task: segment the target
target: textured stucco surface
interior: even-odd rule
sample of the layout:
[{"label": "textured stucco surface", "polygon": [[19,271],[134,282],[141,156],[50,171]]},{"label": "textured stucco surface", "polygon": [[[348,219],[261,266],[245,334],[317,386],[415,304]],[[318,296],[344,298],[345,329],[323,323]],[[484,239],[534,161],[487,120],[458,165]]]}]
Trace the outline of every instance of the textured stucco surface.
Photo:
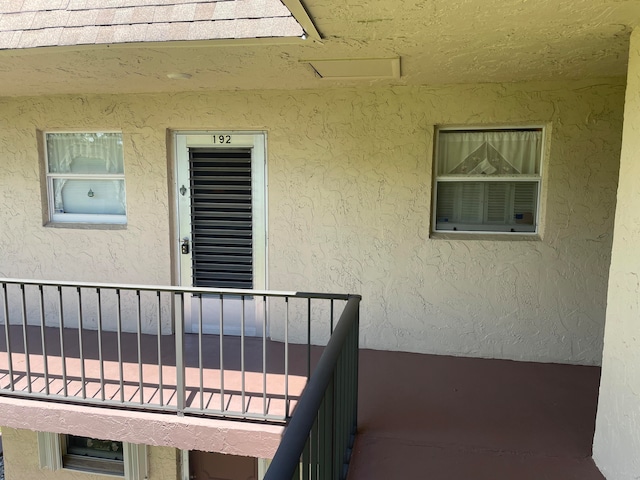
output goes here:
[{"label": "textured stucco surface", "polygon": [[[47,469],[40,469],[39,462],[37,432],[3,427],[2,432],[5,463],[5,480],[30,480],[34,479],[51,480],[103,480],[108,477],[63,469],[55,471]],[[167,447],[149,447],[148,451],[149,467],[149,473],[148,480],[176,480],[178,472],[178,450]]]},{"label": "textured stucco surface", "polygon": [[[171,283],[170,201],[168,193],[167,130],[231,129],[268,131],[268,287],[274,289],[362,293],[361,344],[369,348],[539,361],[596,364],[600,363],[624,95],[624,81],[598,81],[389,88],[168,94],[120,96],[68,96],[0,98],[0,276],[156,284]],[[429,238],[433,125],[547,125],[548,140],[543,174],[542,235],[541,240],[485,240]],[[43,227],[37,136],[37,129],[114,129],[123,131],[128,215],[128,224],[125,230],[64,229]]]},{"label": "textured stucco surface", "polygon": [[[629,33],[640,20],[640,2],[634,0],[304,0],[304,6],[323,38],[318,41],[292,39],[241,39],[252,34],[260,37],[295,33],[298,27],[292,18],[282,16],[277,22],[249,20],[151,24],[145,27],[121,25],[111,28],[97,27],[41,29],[43,19],[60,25],[60,20],[40,14],[23,22],[11,14],[0,20],[0,43],[10,47],[58,44],[106,43],[111,45],[23,49],[0,51],[0,84],[5,96],[88,93],[138,93],[188,90],[287,89],[329,88],[354,84],[353,80],[322,79],[309,65],[308,60],[329,59],[401,58],[401,78],[366,78],[365,83],[404,85],[434,85],[583,79],[625,75]],[[221,38],[240,38],[232,41],[156,42],[149,46],[137,44],[122,46],[117,43],[141,40]],[[109,18],[109,7],[119,2],[84,2],[70,2],[102,7],[107,22],[130,22],[129,10],[119,9],[122,17]],[[220,12],[233,12],[236,3],[244,7],[255,5],[251,0],[219,2],[210,18],[220,18]],[[314,30],[305,20],[296,1],[286,1],[309,34]],[[177,19],[154,4],[154,21]],[[167,73],[187,72],[193,76],[186,82],[167,79]],[[28,1],[23,5],[44,4],[53,11],[61,2]],[[19,24],[30,23],[35,29],[19,33]],[[90,18],[90,11],[79,17],[82,22]],[[256,2],[263,9],[267,2]],[[180,10],[194,8],[185,4]],[[294,30],[286,32],[289,23]]]},{"label": "textured stucco surface", "polygon": [[179,449],[207,451],[261,458],[272,458],[279,445],[284,426],[214,419],[201,417],[193,417],[99,408],[48,402],[31,401],[3,397],[0,401],[0,423],[3,427],[3,437],[5,427],[85,436],[160,447],[171,447]]},{"label": "textured stucco surface", "polygon": [[640,478],[640,248],[640,188],[637,183],[640,176],[640,30],[635,30],[632,39],[624,117],[624,124],[619,183],[609,284],[602,375],[594,447],[594,460],[608,480],[636,480]]}]

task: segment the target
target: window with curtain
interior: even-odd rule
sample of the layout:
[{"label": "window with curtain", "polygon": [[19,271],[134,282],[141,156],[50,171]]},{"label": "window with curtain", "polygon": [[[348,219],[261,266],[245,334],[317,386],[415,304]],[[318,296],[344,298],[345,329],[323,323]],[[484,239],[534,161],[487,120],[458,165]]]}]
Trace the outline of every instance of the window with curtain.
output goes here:
[{"label": "window with curtain", "polygon": [[461,130],[457,129],[440,129],[437,134],[437,143],[435,165],[435,231],[522,233],[536,233],[538,223],[538,202],[541,178],[542,128],[522,129]]},{"label": "window with curtain", "polygon": [[62,462],[63,468],[91,472],[124,476],[124,457],[123,442],[97,439],[72,435],[66,435],[64,439],[66,443],[63,445]]},{"label": "window with curtain", "polygon": [[49,205],[49,217],[52,222],[61,222],[126,224],[126,206],[122,133],[83,132],[81,133],[46,133],[47,184]]},{"label": "window with curtain", "polygon": [[[127,480],[139,480],[148,478],[149,471],[147,446],[139,445],[121,441],[105,440],[87,437],[46,432],[37,432],[40,468],[53,471],[66,470],[71,470],[117,477]],[[63,472],[59,473],[64,477]]]}]

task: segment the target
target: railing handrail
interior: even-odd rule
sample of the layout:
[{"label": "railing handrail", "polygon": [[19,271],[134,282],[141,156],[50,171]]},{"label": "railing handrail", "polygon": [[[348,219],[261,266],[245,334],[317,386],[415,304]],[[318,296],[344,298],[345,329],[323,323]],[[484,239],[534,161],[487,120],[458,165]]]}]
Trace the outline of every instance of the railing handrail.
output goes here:
[{"label": "railing handrail", "polygon": [[361,295],[351,295],[334,331],[308,383],[303,392],[286,429],[279,447],[263,480],[280,480],[292,478],[299,465],[300,459],[311,431],[325,394],[333,375],[344,345],[353,325],[358,319],[359,303],[361,299]]},{"label": "railing handrail", "polygon": [[101,283],[42,280],[7,278],[0,278],[0,284],[22,284],[26,285],[60,287],[81,288],[90,288],[149,291],[197,293],[220,294],[226,295],[253,296],[285,297],[336,300],[348,300],[354,297],[361,298],[360,295],[352,294],[323,293],[268,290],[228,289],[201,287],[171,286],[135,284]]}]

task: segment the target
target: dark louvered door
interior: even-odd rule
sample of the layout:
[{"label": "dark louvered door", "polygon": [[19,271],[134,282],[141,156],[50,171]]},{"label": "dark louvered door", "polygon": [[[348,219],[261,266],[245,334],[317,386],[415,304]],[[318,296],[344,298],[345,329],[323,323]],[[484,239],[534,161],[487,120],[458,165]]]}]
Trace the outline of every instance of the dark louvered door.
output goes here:
[{"label": "dark louvered door", "polygon": [[251,149],[216,149],[190,148],[189,152],[191,197],[192,262],[193,285],[197,287],[232,288],[252,289],[253,286]]}]

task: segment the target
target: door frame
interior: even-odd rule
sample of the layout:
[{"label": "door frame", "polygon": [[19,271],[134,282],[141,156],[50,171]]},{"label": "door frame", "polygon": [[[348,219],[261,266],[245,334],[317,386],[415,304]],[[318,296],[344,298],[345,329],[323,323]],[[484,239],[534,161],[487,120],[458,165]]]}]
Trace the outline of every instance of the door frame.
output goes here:
[{"label": "door frame", "polygon": [[[267,206],[267,131],[221,130],[185,131],[177,130],[170,133],[170,139],[173,159],[171,167],[170,197],[172,201],[171,250],[173,284],[191,286],[191,282],[185,285],[187,277],[184,272],[191,269],[190,264],[183,270],[183,262],[192,260],[190,256],[186,260],[180,251],[181,241],[180,234],[181,228],[180,205],[181,200],[178,169],[180,162],[189,162],[188,148],[251,148],[252,188],[252,207],[253,219],[252,223],[253,273],[253,290],[264,290],[268,289],[267,260],[268,237]],[[223,139],[223,144],[218,140]]]}]

